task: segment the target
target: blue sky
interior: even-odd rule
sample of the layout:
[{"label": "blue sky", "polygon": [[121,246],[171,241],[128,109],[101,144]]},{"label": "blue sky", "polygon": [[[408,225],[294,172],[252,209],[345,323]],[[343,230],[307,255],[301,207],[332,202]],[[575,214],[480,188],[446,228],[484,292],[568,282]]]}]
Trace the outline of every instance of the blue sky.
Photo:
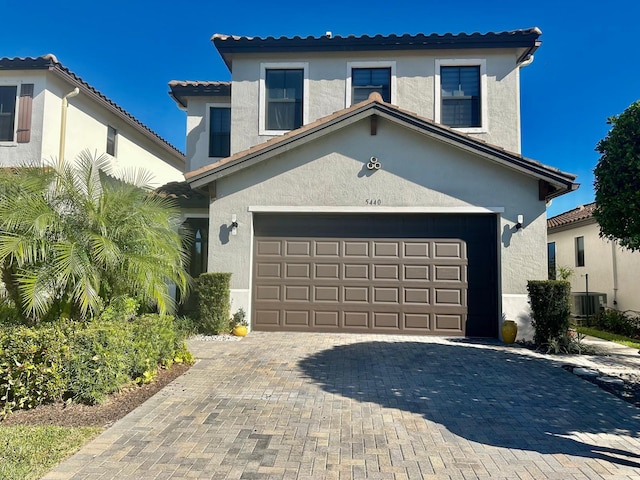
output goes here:
[{"label": "blue sky", "polygon": [[640,55],[637,45],[637,33],[640,4],[637,0],[581,1],[574,0],[502,1],[483,2],[459,0],[455,3],[429,0],[393,2],[376,0],[305,2],[281,0],[276,4],[256,1],[184,2],[161,0],[150,2],[113,0],[108,2],[37,0],[21,5],[13,0],[0,0],[0,6],[12,21],[4,22],[0,32],[0,56],[37,56],[53,52],[63,64],[180,149],[185,145],[185,115],[167,95],[169,80],[230,80],[230,75],[210,41],[211,34],[221,33],[252,36],[319,36],[330,30],[335,35],[445,33],[501,31],[538,26],[542,31],[542,44],[532,65],[523,69],[521,79],[522,153],[528,157],[578,175],[580,190],[554,200],[548,211],[551,216],[593,200],[593,171],[598,159],[595,145],[608,132],[607,117],[621,112],[640,97]]}]

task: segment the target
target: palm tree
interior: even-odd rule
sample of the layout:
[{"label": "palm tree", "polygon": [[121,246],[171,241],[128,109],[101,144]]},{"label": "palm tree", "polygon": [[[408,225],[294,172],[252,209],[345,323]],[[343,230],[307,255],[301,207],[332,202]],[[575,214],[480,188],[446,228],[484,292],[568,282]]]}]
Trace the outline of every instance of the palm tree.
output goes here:
[{"label": "palm tree", "polygon": [[190,283],[185,268],[187,258],[180,234],[179,212],[171,200],[151,193],[150,175],[141,170],[125,172],[117,178],[111,175],[110,162],[106,155],[96,156],[85,150],[73,162],[59,161],[51,167],[34,167],[24,166],[3,170],[0,174],[0,267],[7,292],[26,319],[34,321],[59,316],[84,318],[94,316],[116,296],[127,295],[137,298],[147,307],[157,309],[161,314],[175,311],[175,303],[168,284],[174,284],[182,295]]}]

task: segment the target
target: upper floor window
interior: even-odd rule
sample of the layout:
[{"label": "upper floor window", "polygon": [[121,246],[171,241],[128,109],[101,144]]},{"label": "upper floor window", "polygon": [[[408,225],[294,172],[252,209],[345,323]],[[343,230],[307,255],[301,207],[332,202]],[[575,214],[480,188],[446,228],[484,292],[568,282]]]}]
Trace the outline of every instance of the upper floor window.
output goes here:
[{"label": "upper floor window", "polygon": [[116,157],[117,130],[113,127],[108,125],[107,131],[106,153],[110,155]]},{"label": "upper floor window", "polygon": [[209,157],[226,157],[230,155],[230,142],[231,120],[231,109],[227,107],[209,106]]},{"label": "upper floor window", "polygon": [[260,98],[261,110],[260,119],[260,134],[281,134],[300,127],[308,121],[308,79],[306,63],[287,63],[285,64],[261,64]]},{"label": "upper floor window", "polygon": [[579,267],[585,266],[585,256],[584,237],[580,236],[575,238],[575,250],[576,266]]},{"label": "upper floor window", "polygon": [[440,123],[470,133],[478,133],[487,130],[486,105],[486,69],[484,60],[462,59],[460,60],[436,60],[436,111],[435,120]]},{"label": "upper floor window", "polygon": [[370,94],[375,92],[379,93],[384,101],[388,103],[392,102],[394,98],[395,82],[395,62],[375,61],[371,62],[347,62],[346,107],[368,99]]},{"label": "upper floor window", "polygon": [[16,86],[0,86],[0,141],[5,142],[14,142],[16,108],[17,88]]}]

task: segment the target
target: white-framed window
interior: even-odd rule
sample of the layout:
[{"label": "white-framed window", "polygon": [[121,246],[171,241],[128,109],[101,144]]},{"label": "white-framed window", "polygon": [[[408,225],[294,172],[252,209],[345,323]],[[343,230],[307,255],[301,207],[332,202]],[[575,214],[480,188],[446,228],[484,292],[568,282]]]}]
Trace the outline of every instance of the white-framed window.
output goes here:
[{"label": "white-framed window", "polygon": [[585,252],[584,237],[580,236],[575,238],[575,261],[576,267],[585,267]]},{"label": "white-framed window", "polygon": [[435,59],[435,121],[467,133],[480,133],[488,131],[486,61],[485,59]]},{"label": "white-framed window", "polygon": [[287,62],[285,63],[262,63],[260,67],[259,104],[259,135],[280,135],[308,123],[309,113],[309,95],[308,62]]},{"label": "white-framed window", "polygon": [[108,125],[107,130],[106,153],[116,158],[117,144],[117,130],[115,127]]},{"label": "white-framed window", "polygon": [[213,158],[221,158],[228,157],[230,153],[231,114],[231,108],[229,104],[223,103],[207,103],[207,112],[208,150],[208,157]]},{"label": "white-framed window", "polygon": [[388,103],[392,103],[396,102],[396,61],[360,61],[358,62],[347,62],[345,106],[347,107],[367,99],[371,93],[376,92],[380,93],[384,101]]},{"label": "white-framed window", "polygon": [[15,141],[17,112],[18,106],[18,85],[0,85],[0,142],[9,142],[13,143]]}]

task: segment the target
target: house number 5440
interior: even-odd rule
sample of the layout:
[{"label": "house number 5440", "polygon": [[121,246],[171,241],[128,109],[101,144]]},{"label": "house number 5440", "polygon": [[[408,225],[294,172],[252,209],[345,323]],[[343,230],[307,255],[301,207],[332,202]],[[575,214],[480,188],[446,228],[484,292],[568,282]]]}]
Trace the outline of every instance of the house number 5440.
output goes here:
[{"label": "house number 5440", "polygon": [[381,199],[366,199],[365,201],[366,205],[373,206],[378,206],[382,204]]}]

